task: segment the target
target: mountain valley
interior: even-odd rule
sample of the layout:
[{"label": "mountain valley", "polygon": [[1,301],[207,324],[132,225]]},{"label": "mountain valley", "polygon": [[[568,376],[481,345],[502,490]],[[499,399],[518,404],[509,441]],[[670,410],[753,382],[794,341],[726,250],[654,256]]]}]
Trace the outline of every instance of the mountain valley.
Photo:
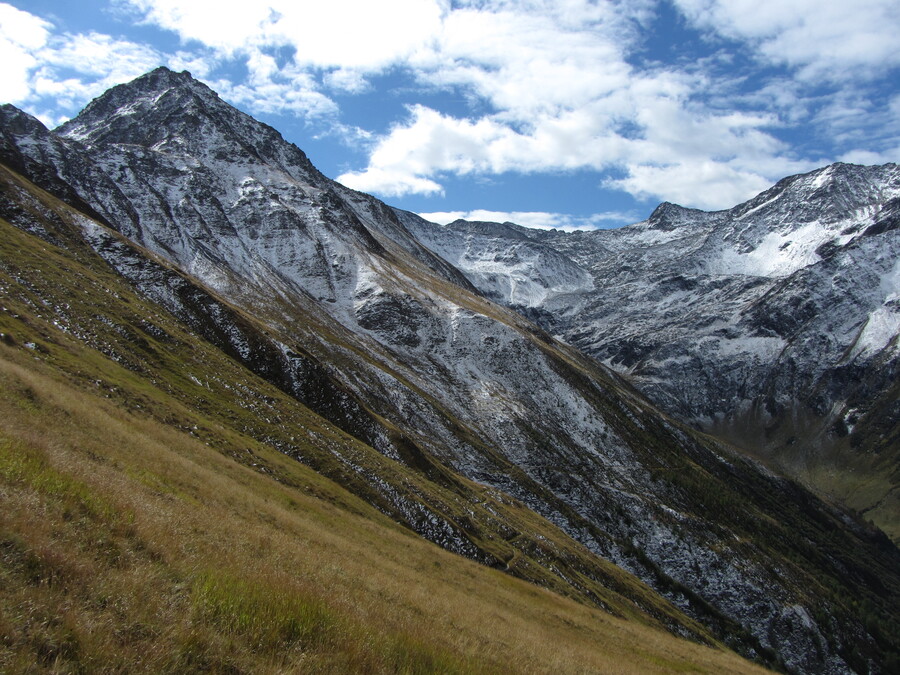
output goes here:
[{"label": "mountain valley", "polygon": [[458,222],[439,228],[410,214],[401,214],[413,233],[456,266],[487,296],[519,310],[558,337],[625,375],[661,409],[700,429],[716,435],[861,511],[894,537],[900,536],[900,399],[898,393],[900,314],[900,232],[900,166],[866,167],[838,164],[785,180],[749,201],[724,212],[703,212],[663,203],[647,221],[620,229],[570,233],[537,231],[508,224]]}]

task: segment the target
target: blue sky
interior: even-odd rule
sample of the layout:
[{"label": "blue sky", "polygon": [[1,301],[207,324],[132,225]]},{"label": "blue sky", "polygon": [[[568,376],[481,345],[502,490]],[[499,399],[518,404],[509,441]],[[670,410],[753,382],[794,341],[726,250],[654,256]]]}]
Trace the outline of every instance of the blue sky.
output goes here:
[{"label": "blue sky", "polygon": [[76,114],[90,99],[159,65],[190,71],[234,105],[275,127],[300,147],[327,176],[440,222],[466,217],[570,228],[611,227],[641,220],[662,200],[705,209],[727,208],[756,194],[782,177],[840,160],[868,164],[900,161],[900,15],[895,0],[495,0],[263,0],[232,2],[225,0],[14,0],[0,4],[0,100],[13,103],[53,126]]}]

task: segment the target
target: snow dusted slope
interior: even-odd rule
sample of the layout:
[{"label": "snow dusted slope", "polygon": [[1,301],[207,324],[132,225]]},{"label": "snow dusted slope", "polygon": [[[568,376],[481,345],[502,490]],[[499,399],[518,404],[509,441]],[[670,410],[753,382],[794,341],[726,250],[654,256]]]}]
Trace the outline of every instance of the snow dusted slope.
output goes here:
[{"label": "snow dusted slope", "polygon": [[[551,243],[593,271],[598,281],[606,279],[602,291],[582,299],[587,310],[558,332],[611,365],[631,374],[638,385],[664,408],[709,427],[734,428],[751,448],[774,451],[788,443],[803,445],[807,434],[806,451],[838,440],[840,422],[852,407],[860,414],[873,406],[897,372],[898,287],[896,270],[900,241],[896,225],[900,180],[899,166],[866,167],[838,164],[805,175],[788,178],[756,198],[729,211],[708,214],[684,211],[671,233],[683,233],[684,239],[673,239],[662,249],[631,232],[658,233],[666,214],[654,213],[649,222],[614,232],[600,232],[583,239],[554,235]],[[850,403],[861,381],[870,381],[869,400]],[[810,427],[783,429],[786,418],[810,417]],[[751,439],[745,438],[750,427],[767,430]],[[612,260],[604,249],[614,249],[619,260]]]},{"label": "snow dusted slope", "polygon": [[[847,645],[862,645],[867,658],[882,659],[881,648],[842,598],[859,593],[881,606],[886,600],[858,579],[884,578],[889,599],[896,584],[888,563],[897,552],[842,513],[814,500],[809,494],[667,420],[619,378],[514,313],[472,292],[470,283],[504,267],[504,248],[483,256],[478,246],[445,249],[448,256],[478,263],[469,280],[412,236],[417,224],[370,197],[335,184],[317,172],[302,153],[271,130],[234,109],[188,75],[159,70],[106,93],[53,135],[6,109],[3,156],[15,158],[35,177],[42,166],[66,185],[43,184],[61,194],[65,188],[128,237],[179,268],[226,300],[202,305],[241,361],[284,381],[342,429],[454,493],[466,510],[459,474],[511,494],[596,553],[628,569],[747,654],[810,672],[847,672],[854,658]],[[596,261],[548,248],[548,240],[522,240],[520,228],[507,228],[515,273],[488,291],[544,307],[571,307],[571,298],[595,298]],[[178,314],[186,312],[182,296],[149,283],[145,267],[94,229],[90,240],[105,259],[139,289]],[[229,332],[227,302],[242,308],[281,354],[270,363],[254,363],[252,350]],[[442,523],[421,512],[403,520],[442,545],[467,554],[465,517]],[[673,224],[685,214],[673,206],[670,215],[644,227],[642,236],[671,241],[679,237]],[[493,564],[532,579],[526,559],[514,555]],[[314,389],[322,381],[332,386],[331,408],[315,400]],[[380,486],[395,504],[405,504],[400,481]],[[348,462],[347,480],[379,481]],[[510,525],[505,525],[511,543],[533,546]],[[528,554],[552,561],[566,552],[542,553],[539,546]],[[580,589],[582,571],[559,579]],[[698,236],[684,236],[679,244],[685,251],[697,245]],[[831,579],[841,591],[822,591],[819,578]],[[92,183],[88,171],[99,171],[105,180]],[[350,416],[360,424],[337,424]]]},{"label": "snow dusted slope", "polygon": [[[708,213],[663,203],[645,222],[616,230],[585,233],[530,232],[536,244],[552,248],[592,274],[595,289],[550,298],[525,312],[549,330],[626,375],[659,406],[705,429],[714,430],[754,453],[763,453],[862,509],[877,508],[871,515],[896,536],[900,535],[900,505],[893,496],[898,478],[891,467],[900,446],[900,417],[895,386],[900,372],[898,337],[900,325],[900,288],[898,282],[900,167],[892,164],[873,167],[836,164],[811,173],[787,178],[753,199],[730,210]],[[855,493],[817,475],[848,467],[848,463],[885,482],[878,489]],[[492,250],[519,245],[493,231]],[[867,451],[871,459],[858,464],[859,450]],[[447,229],[432,225],[431,229],[447,237]]]},{"label": "snow dusted slope", "polygon": [[505,304],[522,307],[539,307],[556,296],[591,291],[595,287],[591,275],[571,260],[553,249],[531,239],[526,229],[509,223],[499,224],[493,223],[457,221],[440,229],[412,213],[397,210],[397,215],[420,241],[464,272],[473,285],[492,299]]},{"label": "snow dusted slope", "polygon": [[[60,128],[61,135],[94,150],[90,156],[127,195],[141,222],[152,222],[154,227],[135,226],[122,232],[172,260],[216,289],[227,282],[223,279],[233,272],[255,282],[249,286],[289,298],[299,292],[333,303],[352,294],[367,256],[384,251],[375,228],[367,229],[360,220],[361,210],[337,196],[338,187],[320,174],[297,147],[285,142],[276,131],[222,103],[213,91],[186,75],[160,69],[143,77],[139,87],[118,87],[92,103],[78,117]],[[455,282],[461,281],[458,272],[419,245],[419,257]],[[120,222],[112,208],[106,218]]]}]

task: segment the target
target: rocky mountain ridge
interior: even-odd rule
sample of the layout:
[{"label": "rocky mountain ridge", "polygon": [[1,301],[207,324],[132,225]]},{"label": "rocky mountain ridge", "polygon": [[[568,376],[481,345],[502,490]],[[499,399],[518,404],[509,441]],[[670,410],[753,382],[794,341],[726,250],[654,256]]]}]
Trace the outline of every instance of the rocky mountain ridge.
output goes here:
[{"label": "rocky mountain ridge", "polygon": [[[806,174],[787,178],[748,202],[725,211],[705,212],[664,203],[645,222],[615,230],[580,233],[549,232],[454,223],[442,228],[405,215],[411,229],[430,247],[451,259],[490,297],[517,308],[559,337],[629,377],[655,404],[681,419],[720,436],[837,495],[898,536],[897,462],[900,443],[900,414],[896,386],[900,365],[900,234],[897,229],[900,200],[900,166],[871,167],[837,164]],[[498,289],[517,278],[569,280],[574,265],[590,277],[590,285],[529,302]],[[524,247],[541,250],[545,260],[555,255],[564,262],[524,269],[515,265],[494,265],[492,282],[486,283],[475,252],[457,256],[458,247],[477,240],[480,251],[489,251],[499,261]],[[844,485],[833,474],[852,471],[869,476],[863,487]]]},{"label": "rocky mountain ridge", "polygon": [[[862,593],[878,609],[896,595],[896,549],[844,513],[817,501],[802,489],[659,414],[623,380],[510,311],[474,294],[472,282],[417,237],[413,219],[326,179],[274,131],[233,109],[190,76],[161,69],[108,92],[55,133],[7,105],[0,112],[2,161],[85,214],[80,236],[141,294],[159,303],[211,342],[386,458],[413,470],[452,495],[470,515],[450,517],[428,500],[429,488],[411,488],[385,468],[374,471],[337,454],[344,481],[398,520],[443,546],[521,576],[584,591],[604,575],[551,547],[535,556],[538,539],[506,523],[505,543],[480,540],[476,524],[485,514],[464,478],[515,498],[594,553],[633,573],[743,653],[800,672],[844,672],[885,661],[889,651],[882,638],[870,633],[846,598]],[[583,262],[568,264],[569,277],[523,278],[525,297],[552,302],[590,287]],[[23,214],[14,190],[4,196],[4,218],[40,236],[51,236]],[[533,260],[552,269],[564,257],[521,239],[515,260]],[[177,267],[179,274],[160,273],[158,260]]]}]

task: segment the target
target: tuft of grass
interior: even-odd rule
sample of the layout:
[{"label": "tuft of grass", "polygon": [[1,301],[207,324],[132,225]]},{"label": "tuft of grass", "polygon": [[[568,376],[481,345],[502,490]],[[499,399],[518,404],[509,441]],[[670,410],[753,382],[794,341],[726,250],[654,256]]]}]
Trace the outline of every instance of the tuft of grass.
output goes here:
[{"label": "tuft of grass", "polygon": [[[85,484],[49,466],[44,456],[32,447],[0,436],[0,479],[12,484],[20,483],[28,486],[40,493],[63,501],[71,509],[79,510],[90,517],[102,520],[108,523],[128,525],[134,521],[134,513],[121,513],[110,502],[94,492]],[[71,517],[72,511],[67,510],[67,517]]]},{"label": "tuft of grass", "polygon": [[291,648],[305,650],[321,648],[334,638],[338,621],[334,613],[317,597],[288,586],[277,586],[249,576],[238,576],[221,570],[209,569],[199,574],[192,586],[192,604],[199,620],[211,623],[224,632],[243,638],[255,649],[261,651]]}]

